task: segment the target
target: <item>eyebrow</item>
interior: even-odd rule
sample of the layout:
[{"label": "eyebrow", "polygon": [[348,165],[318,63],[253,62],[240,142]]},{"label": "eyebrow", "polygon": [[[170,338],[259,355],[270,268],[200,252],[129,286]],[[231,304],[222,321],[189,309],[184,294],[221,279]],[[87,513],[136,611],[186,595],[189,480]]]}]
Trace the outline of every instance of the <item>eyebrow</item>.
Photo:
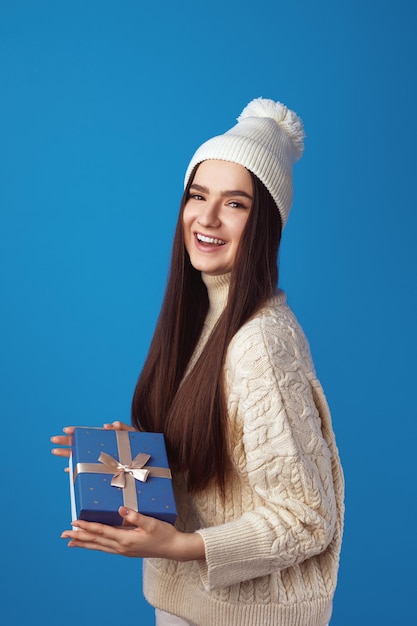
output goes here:
[{"label": "eyebrow", "polygon": [[[223,191],[219,194],[225,197],[240,196],[248,198],[249,200],[253,200],[252,196],[246,192],[242,190],[226,190],[228,191]],[[190,187],[191,190],[193,188],[204,193],[209,193],[209,189],[207,187],[194,183],[192,183]]]}]

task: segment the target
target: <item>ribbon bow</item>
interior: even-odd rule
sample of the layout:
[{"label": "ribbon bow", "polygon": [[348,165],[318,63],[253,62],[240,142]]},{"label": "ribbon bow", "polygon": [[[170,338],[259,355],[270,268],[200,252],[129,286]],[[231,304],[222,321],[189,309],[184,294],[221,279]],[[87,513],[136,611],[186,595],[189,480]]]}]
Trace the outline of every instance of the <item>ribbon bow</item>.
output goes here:
[{"label": "ribbon bow", "polygon": [[109,473],[115,472],[111,481],[111,485],[117,487],[124,488],[126,483],[126,474],[133,476],[137,481],[146,482],[151,470],[143,469],[147,462],[150,460],[151,456],[144,453],[140,453],[133,459],[131,463],[126,465],[121,463],[108,454],[101,451],[98,461],[102,463],[110,469]]}]

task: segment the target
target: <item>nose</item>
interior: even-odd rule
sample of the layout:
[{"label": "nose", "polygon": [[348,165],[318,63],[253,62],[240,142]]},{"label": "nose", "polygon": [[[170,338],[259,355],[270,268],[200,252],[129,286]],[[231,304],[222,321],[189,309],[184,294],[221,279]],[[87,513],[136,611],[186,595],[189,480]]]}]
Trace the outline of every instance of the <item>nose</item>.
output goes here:
[{"label": "nose", "polygon": [[221,221],[218,206],[216,202],[207,201],[202,204],[201,209],[197,219],[198,224],[203,227],[208,228],[217,228],[221,225]]}]

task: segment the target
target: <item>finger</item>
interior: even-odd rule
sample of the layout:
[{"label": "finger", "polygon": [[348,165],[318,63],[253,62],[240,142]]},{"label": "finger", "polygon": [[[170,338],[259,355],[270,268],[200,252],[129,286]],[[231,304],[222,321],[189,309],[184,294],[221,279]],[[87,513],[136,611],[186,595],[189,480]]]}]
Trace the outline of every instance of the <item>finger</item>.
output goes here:
[{"label": "finger", "polygon": [[56,456],[65,458],[69,458],[71,453],[71,450],[68,448],[53,448],[52,450],[51,448],[51,453]]},{"label": "finger", "polygon": [[[91,524],[86,528],[82,528],[81,525],[77,525],[73,522],[72,526],[76,526],[76,530],[66,530],[61,534],[61,538],[75,540],[78,542],[83,544],[88,543],[93,543],[97,545],[101,545],[103,547],[112,547],[115,541],[111,534],[106,532],[105,528],[111,529],[111,527],[106,527],[103,525],[96,524],[96,525]],[[104,526],[104,530],[100,527],[100,526]]]},{"label": "finger", "polygon": [[61,435],[51,436],[50,441],[58,445],[71,446],[72,438],[68,436]]},{"label": "finger", "polygon": [[120,421],[115,421],[111,423],[107,423],[103,424],[103,428],[106,429],[120,430],[129,431],[133,431],[137,430],[135,428]]},{"label": "finger", "polygon": [[78,531],[65,531],[61,534],[61,538],[69,539],[67,546],[70,547],[76,547],[99,551],[102,551],[110,553],[117,553],[116,542],[103,536],[99,536],[80,530]]},{"label": "finger", "polygon": [[72,426],[66,426],[68,427],[63,427],[63,431],[66,435],[57,435],[53,437],[57,439],[62,439],[66,441],[71,441],[72,436],[76,427]]},{"label": "finger", "polygon": [[87,547],[95,546],[94,549],[115,552],[120,552],[120,547],[123,536],[128,530],[120,527],[114,527],[102,524],[91,522],[86,522],[81,520],[77,520],[71,523],[75,530],[69,530],[65,531],[61,534],[61,538],[66,538],[77,542],[77,547]]},{"label": "finger", "polygon": [[152,517],[146,516],[134,510],[124,506],[120,506],[118,511],[124,521],[125,525],[134,526],[140,528],[146,532],[151,531],[155,524],[156,520]]},{"label": "finger", "polygon": [[63,531],[69,533],[76,533],[76,537],[80,533],[90,533],[91,536],[104,537],[113,540],[117,540],[120,533],[123,530],[121,526],[112,526],[96,522],[91,522],[79,519],[72,522],[71,524],[75,530],[67,531]]},{"label": "finger", "polygon": [[111,554],[117,554],[116,550],[110,547],[101,546],[97,545],[99,544],[86,542],[81,542],[75,539],[72,539],[68,542],[67,547],[72,548],[80,548],[92,550],[99,551]]}]

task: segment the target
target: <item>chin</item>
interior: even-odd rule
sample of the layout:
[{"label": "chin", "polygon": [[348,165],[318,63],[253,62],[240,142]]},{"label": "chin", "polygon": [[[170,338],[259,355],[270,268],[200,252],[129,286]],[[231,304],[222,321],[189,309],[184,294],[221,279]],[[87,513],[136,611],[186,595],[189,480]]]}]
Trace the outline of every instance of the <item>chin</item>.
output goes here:
[{"label": "chin", "polygon": [[217,269],[209,268],[211,269],[207,268],[205,269],[201,269],[201,271],[208,275],[213,276],[218,276],[226,274],[232,271],[226,268],[215,268]]},{"label": "chin", "polygon": [[200,271],[209,275],[221,275],[229,272],[230,270],[226,267],[222,265],[217,265],[209,263],[199,262],[198,261],[194,262],[190,259],[193,266],[196,270]]}]

